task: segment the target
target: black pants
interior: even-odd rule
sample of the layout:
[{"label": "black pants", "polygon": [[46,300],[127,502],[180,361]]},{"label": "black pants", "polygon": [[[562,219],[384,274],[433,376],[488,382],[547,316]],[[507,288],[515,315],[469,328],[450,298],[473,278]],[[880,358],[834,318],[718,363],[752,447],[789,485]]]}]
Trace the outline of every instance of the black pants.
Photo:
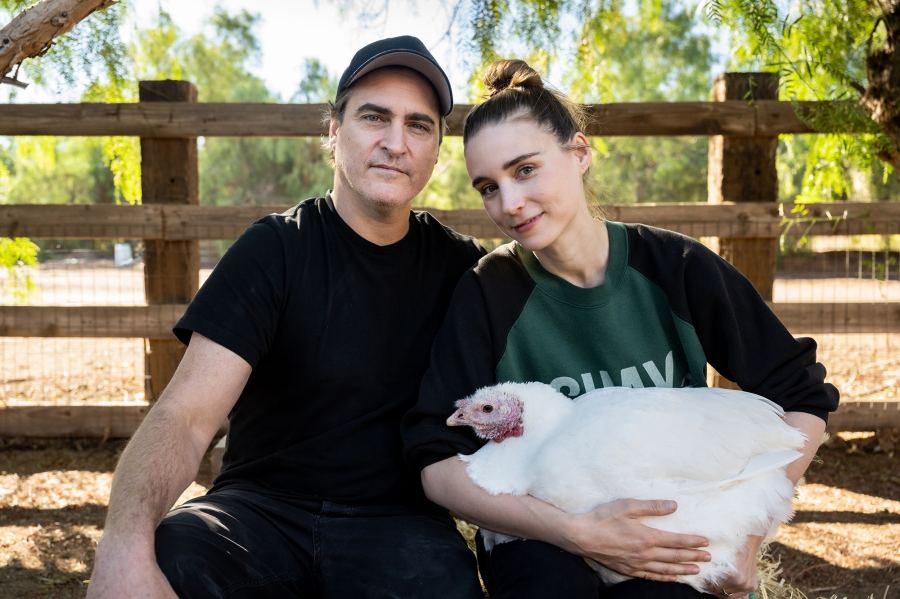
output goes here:
[{"label": "black pants", "polygon": [[581,557],[566,552],[556,546],[537,541],[521,540],[495,545],[490,553],[485,551],[480,532],[476,538],[479,567],[491,599],[548,599],[552,598],[585,599],[714,599],[713,595],[702,593],[685,584],[659,582],[642,579],[632,579],[607,587]]},{"label": "black pants", "polygon": [[484,599],[477,578],[475,560],[450,518],[427,514],[400,507],[359,507],[320,502],[299,505],[248,491],[226,489],[189,501],[168,513],[156,530],[156,552],[158,564],[180,598],[252,597],[257,598],[396,598],[401,599],[438,598]]}]

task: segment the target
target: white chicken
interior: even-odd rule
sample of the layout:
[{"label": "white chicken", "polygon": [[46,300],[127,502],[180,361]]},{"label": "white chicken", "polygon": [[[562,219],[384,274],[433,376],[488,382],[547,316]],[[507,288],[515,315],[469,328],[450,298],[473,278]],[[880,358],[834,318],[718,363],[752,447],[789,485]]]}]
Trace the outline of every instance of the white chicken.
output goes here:
[{"label": "white chicken", "polygon": [[[706,592],[734,571],[735,556],[749,534],[768,535],[792,516],[793,485],[784,474],[785,466],[799,457],[806,436],[784,422],[782,408],[769,400],[747,392],[710,388],[605,388],[592,391],[572,400],[544,383],[505,383],[481,389],[456,403],[457,409],[446,422],[452,426],[469,425],[488,443],[472,455],[460,455],[473,482],[492,494],[531,495],[570,513],[584,513],[600,505],[622,498],[675,500],[679,508],[668,516],[640,518],[645,525],[667,531],[700,535],[708,539],[711,562],[699,563],[699,574],[679,576],[679,581]],[[590,561],[605,583],[617,583],[628,577]],[[482,530],[487,549],[514,538]]]}]

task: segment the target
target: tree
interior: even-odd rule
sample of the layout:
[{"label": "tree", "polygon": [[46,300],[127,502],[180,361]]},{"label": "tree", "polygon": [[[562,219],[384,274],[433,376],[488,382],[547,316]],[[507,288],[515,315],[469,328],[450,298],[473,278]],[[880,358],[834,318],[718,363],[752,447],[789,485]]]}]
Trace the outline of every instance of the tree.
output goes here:
[{"label": "tree", "polygon": [[870,141],[873,154],[894,167],[900,166],[900,0],[801,0],[781,8],[774,0],[711,0],[707,10],[714,20],[729,27],[737,34],[742,57],[746,60],[752,57],[766,67],[778,69],[787,84],[784,91],[793,99],[848,100],[863,108],[870,122],[868,127],[861,123],[855,110],[828,110],[810,116],[811,123],[838,127],[863,128],[875,134]]},{"label": "tree", "polygon": [[[164,11],[154,21],[136,31],[133,42],[123,50],[122,63],[129,78],[105,76],[89,84],[81,99],[90,102],[136,102],[137,79],[185,79],[197,83],[200,101],[233,102],[275,102],[279,100],[256,74],[261,48],[255,32],[260,17],[251,13],[214,10],[203,33],[187,37]],[[73,138],[54,137],[19,137],[0,141],[0,203],[83,203],[115,202],[140,203],[140,158],[138,140],[132,137]],[[201,199],[202,203],[239,204],[289,203],[321,193],[331,185],[331,168],[318,139],[208,138],[199,141]],[[296,101],[321,102],[335,93],[336,81],[320,62],[311,60],[298,75]]]},{"label": "tree", "polygon": [[[116,4],[118,0],[44,0],[26,9],[27,0],[0,0],[0,8],[10,12],[21,10],[0,32],[0,82],[26,86],[17,77],[20,65],[29,58],[39,57],[49,53],[50,63],[56,66],[64,77],[71,79],[76,65],[87,68],[96,63],[105,64],[108,72],[119,73],[121,54],[121,44],[118,40],[118,28],[121,11],[110,11],[104,18],[92,20],[92,26],[78,36],[70,36],[51,50],[55,39],[70,31],[79,23],[97,11],[102,11]],[[39,80],[43,78],[44,68],[37,67],[30,72]],[[92,43],[81,43],[86,39],[90,39]],[[13,77],[6,77],[14,69]]]}]

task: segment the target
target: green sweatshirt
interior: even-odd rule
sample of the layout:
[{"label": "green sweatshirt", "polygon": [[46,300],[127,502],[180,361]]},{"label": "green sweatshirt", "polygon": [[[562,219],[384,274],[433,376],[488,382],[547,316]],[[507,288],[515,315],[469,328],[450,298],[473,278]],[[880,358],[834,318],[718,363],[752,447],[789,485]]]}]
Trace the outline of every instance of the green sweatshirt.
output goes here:
[{"label": "green sweatshirt", "polygon": [[468,428],[446,427],[445,420],[453,412],[453,403],[481,387],[507,381],[542,381],[573,397],[606,386],[657,387],[705,386],[707,363],[746,390],[771,399],[789,411],[807,412],[824,418],[837,407],[838,390],[824,382],[825,368],[815,360],[815,341],[791,336],[745,277],[698,241],[675,233],[646,226],[607,222],[611,250],[605,280],[599,287],[582,289],[546,271],[533,254],[514,242],[501,247],[485,257],[461,279],[432,351],[431,366],[424,377],[417,406],[405,416],[403,430],[406,459],[419,469],[458,453],[470,454],[483,444]]}]

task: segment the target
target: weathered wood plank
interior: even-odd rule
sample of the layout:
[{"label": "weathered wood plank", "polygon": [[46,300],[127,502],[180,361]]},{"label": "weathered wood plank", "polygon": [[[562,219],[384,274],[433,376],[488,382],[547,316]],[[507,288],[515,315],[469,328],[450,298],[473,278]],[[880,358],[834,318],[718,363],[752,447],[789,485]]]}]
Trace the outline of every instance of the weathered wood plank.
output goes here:
[{"label": "weathered wood plank", "polygon": [[893,302],[814,303],[808,302],[779,302],[770,304],[773,310],[793,334],[814,334],[871,333],[900,333],[900,303]]},{"label": "weathered wood plank", "polygon": [[[93,405],[17,405],[0,408],[0,437],[44,437],[129,438],[137,428],[149,409],[148,404],[117,403]],[[843,401],[837,411],[830,415],[828,427],[829,432],[848,431],[867,431],[888,427],[900,427],[900,402],[863,402]]]},{"label": "weathered wood plank", "polygon": [[[206,136],[257,137],[318,136],[327,133],[323,122],[326,106],[321,104],[184,103],[175,102],[156,105],[149,103],[93,104],[0,104],[0,135],[123,136],[182,138]],[[797,103],[762,100],[751,104],[745,101],[711,102],[659,102],[615,103],[587,106],[591,117],[588,134],[602,136],[706,136],[713,135],[746,136],[809,133],[813,131],[796,115],[796,110],[808,110],[818,104],[813,102]],[[448,119],[449,135],[461,135],[463,121],[471,105],[456,105]]]},{"label": "weathered wood plank", "polygon": [[[740,137],[716,135],[709,138],[708,164],[708,204],[762,202],[777,206],[778,192],[776,158],[778,143],[778,135],[758,135],[751,137]],[[758,236],[754,238],[725,235],[718,238],[715,250],[744,274],[765,299],[772,300],[778,244],[774,239]],[[713,85],[713,99],[719,102],[747,99],[756,101],[777,99],[778,90],[778,73],[723,73],[717,77]]]},{"label": "weathered wood plank", "polygon": [[[49,239],[153,239],[176,240],[205,239],[234,239],[255,219],[290,208],[285,205],[245,206],[237,207],[156,205],[147,204],[140,206],[76,205],[0,205],[0,236],[20,236]],[[900,234],[900,202],[811,204],[804,207],[807,213],[793,212],[793,204],[750,203],[712,205],[697,203],[635,204],[597,206],[596,210],[612,220],[642,223],[678,231],[691,236],[776,237],[783,232],[792,237],[810,235]],[[428,208],[441,221],[459,231],[480,238],[499,237],[499,232],[482,209],[444,211]]]},{"label": "weathered wood plank", "polygon": [[0,437],[77,437],[100,438],[128,438],[133,434],[149,409],[147,404],[115,404],[111,405],[43,405],[8,406],[0,409]]},{"label": "weathered wood plank", "polygon": [[186,306],[179,304],[159,304],[150,306],[0,306],[0,337],[79,337],[102,338],[139,338],[175,340],[171,328],[184,312]]},{"label": "weathered wood plank", "polygon": [[[130,438],[145,417],[151,406],[145,403],[115,402],[107,402],[99,404],[44,405],[16,405],[0,408],[0,437],[27,437],[50,438],[71,437],[94,438]],[[224,423],[218,434],[222,435],[228,430]]]},{"label": "weathered wood plank", "polygon": [[164,238],[163,215],[159,206],[103,205],[0,205],[0,236],[9,237],[24,236],[34,238],[57,239],[89,239],[134,238],[159,239]]},{"label": "weathered wood plank", "polygon": [[895,401],[875,402],[846,401],[841,403],[837,411],[830,415],[827,427],[828,432],[849,431],[872,431],[878,428],[900,428],[900,402]]},{"label": "weathered wood plank", "polygon": [[[142,195],[145,204],[178,208],[199,206],[199,181],[197,140],[193,138],[177,139],[142,137],[140,141],[141,153],[141,177]],[[143,268],[145,299],[149,305],[181,303],[189,302],[198,291],[200,263],[198,240],[160,240],[146,239]],[[183,345],[172,339],[149,339],[145,355],[145,397],[152,402],[158,398],[176,370],[185,350]],[[197,89],[192,83],[185,81],[139,81],[139,96],[142,102],[166,104],[176,101],[196,103]]]}]

